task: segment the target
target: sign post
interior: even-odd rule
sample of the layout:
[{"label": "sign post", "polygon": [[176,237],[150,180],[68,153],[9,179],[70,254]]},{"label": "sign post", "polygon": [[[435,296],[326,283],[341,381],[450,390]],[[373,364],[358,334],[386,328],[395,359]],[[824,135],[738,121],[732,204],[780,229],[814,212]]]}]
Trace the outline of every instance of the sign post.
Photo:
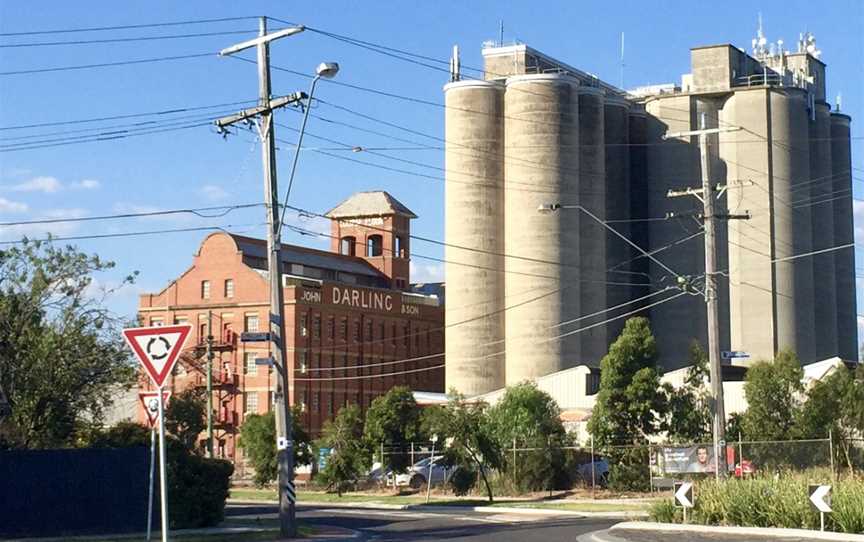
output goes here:
[{"label": "sign post", "polygon": [[[180,352],[191,330],[191,325],[184,325],[131,328],[124,329],[122,333],[125,340],[136,355],[156,387],[157,419],[159,426],[160,505],[161,511],[162,542],[168,542],[167,491],[167,479],[165,457],[165,442],[164,421],[165,399],[164,385],[179,357]],[[152,418],[149,404],[145,403],[145,411],[150,419]]]},{"label": "sign post", "polygon": [[811,484],[808,489],[809,499],[812,505],[820,514],[820,521],[821,531],[825,531],[825,513],[832,513],[831,502],[831,495],[832,485],[827,485]]},{"label": "sign post", "polygon": [[674,498],[677,504],[679,504],[683,509],[684,523],[687,523],[687,509],[694,507],[693,486],[692,482],[674,482]]},{"label": "sign post", "polygon": [[[140,392],[139,397],[143,405],[151,431],[149,484],[146,538],[147,542],[151,540],[154,487],[155,456],[156,438],[156,423],[158,420],[158,401],[156,392]],[[166,403],[170,396],[170,392],[161,392],[165,395],[164,399]]]}]

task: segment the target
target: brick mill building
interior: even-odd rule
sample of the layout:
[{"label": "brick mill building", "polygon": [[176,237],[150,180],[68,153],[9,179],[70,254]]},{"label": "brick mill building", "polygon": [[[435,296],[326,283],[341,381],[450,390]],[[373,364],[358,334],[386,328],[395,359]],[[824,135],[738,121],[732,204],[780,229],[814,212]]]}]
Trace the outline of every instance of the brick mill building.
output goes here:
[{"label": "brick mill building", "polygon": [[[385,191],[357,193],[325,215],[331,220],[331,251],[282,244],[281,252],[285,307],[285,337],[289,371],[289,392],[291,404],[302,406],[304,426],[315,438],[324,424],[345,404],[358,404],[365,412],[372,400],[396,385],[408,385],[413,391],[444,391],[443,308],[437,296],[412,292],[409,274],[410,220],[417,216]],[[242,461],[235,442],[246,414],[266,412],[273,408],[277,371],[265,365],[256,365],[255,359],[269,357],[269,342],[241,342],[241,332],[267,331],[269,310],[266,241],[222,232],[206,236],[195,255],[191,267],[159,293],[141,295],[139,309],[141,326],[191,323],[194,329],[170,383],[175,393],[193,387],[206,388],[206,342],[211,328],[213,356],[214,456]]]}]

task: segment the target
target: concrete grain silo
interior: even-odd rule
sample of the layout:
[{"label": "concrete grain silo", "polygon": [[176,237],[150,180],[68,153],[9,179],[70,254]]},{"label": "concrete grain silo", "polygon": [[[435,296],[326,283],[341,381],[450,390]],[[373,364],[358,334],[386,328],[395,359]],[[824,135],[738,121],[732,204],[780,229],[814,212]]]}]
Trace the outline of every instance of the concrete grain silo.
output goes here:
[{"label": "concrete grain silo", "polygon": [[[633,219],[642,221],[631,223],[630,231],[631,238],[636,245],[643,248],[650,246],[649,228],[645,219],[649,218],[648,207],[647,162],[646,129],[647,114],[642,106],[632,106],[628,113],[628,141],[630,200],[629,217]],[[634,284],[631,288],[631,300],[647,295],[650,291],[649,286],[639,286],[649,282],[649,261],[645,258],[637,258],[638,252],[631,248],[630,257],[634,258],[629,264],[629,268],[631,279]],[[612,343],[616,338],[611,332],[608,338]],[[612,261],[610,267],[617,266],[617,262]],[[616,274],[609,274],[611,279]]]},{"label": "concrete grain silo", "polygon": [[[609,225],[628,239],[632,239],[631,222],[631,178],[630,163],[631,149],[628,144],[630,133],[630,102],[622,97],[607,95],[604,106],[605,178],[606,221],[610,221]],[[645,277],[633,274],[631,260],[634,256],[632,247],[611,232],[606,231],[606,258],[609,271],[605,275],[610,283],[607,287],[606,301],[608,306],[616,306],[626,303],[631,299],[632,287],[626,283],[645,282]],[[606,340],[613,341],[623,328],[624,319],[611,321],[606,329]],[[622,307],[619,312],[625,312],[628,307]]]},{"label": "concrete grain silo", "polygon": [[507,299],[543,298],[508,310],[505,321],[506,381],[508,385],[555,372],[580,359],[579,334],[560,340],[549,340],[565,330],[554,326],[565,320],[582,314],[580,296],[584,287],[579,264],[581,241],[579,230],[580,212],[573,210],[545,213],[538,212],[539,206],[554,203],[568,204],[579,201],[579,154],[579,109],[578,80],[563,74],[515,75],[507,79],[505,97],[505,225],[506,270],[505,293]]},{"label": "concrete grain silo", "polygon": [[504,207],[504,161],[503,85],[495,82],[461,81],[446,85],[445,155],[446,183],[445,192],[446,278],[448,301],[445,306],[446,391],[454,388],[467,395],[484,393],[504,386],[504,259],[503,213]]},{"label": "concrete grain silo", "polygon": [[[833,200],[834,232],[834,247],[854,243],[854,230],[852,200],[852,171],[850,137],[850,117],[840,113],[832,113],[830,117],[831,137],[832,171],[834,175],[832,186],[835,196],[843,196]],[[840,357],[850,360],[858,360],[856,321],[857,322],[855,279],[855,260],[853,248],[834,250],[835,269],[836,275],[838,348]]]},{"label": "concrete grain silo", "polygon": [[[834,208],[832,198],[833,183],[830,107],[825,103],[817,103],[815,107],[815,120],[810,121],[810,142],[809,146],[810,162],[810,179],[794,190],[793,204],[800,220],[805,220],[808,210],[812,224],[812,250],[817,251],[832,247],[835,241],[834,228]],[[809,260],[813,270],[813,282],[816,302],[813,307],[815,319],[815,359],[820,360],[837,355],[838,347],[837,312],[837,296],[835,276],[835,255],[829,252],[815,255]]]}]

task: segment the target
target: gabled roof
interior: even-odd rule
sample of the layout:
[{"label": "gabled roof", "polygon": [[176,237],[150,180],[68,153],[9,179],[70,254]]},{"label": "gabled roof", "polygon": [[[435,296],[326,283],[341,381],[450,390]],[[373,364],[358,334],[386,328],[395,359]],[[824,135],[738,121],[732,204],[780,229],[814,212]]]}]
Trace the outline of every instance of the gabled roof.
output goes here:
[{"label": "gabled roof", "polygon": [[383,191],[357,192],[324,215],[329,218],[373,217],[397,214],[411,218],[418,218],[413,212],[387,192]]},{"label": "gabled roof", "polygon": [[[357,275],[363,275],[381,278],[387,277],[362,258],[342,255],[326,251],[307,248],[283,243],[281,247],[281,258],[284,263],[294,263],[322,269],[329,269]],[[239,249],[244,255],[264,262],[262,269],[266,269],[267,252],[266,241],[229,233]],[[255,262],[246,262],[256,269]]]}]

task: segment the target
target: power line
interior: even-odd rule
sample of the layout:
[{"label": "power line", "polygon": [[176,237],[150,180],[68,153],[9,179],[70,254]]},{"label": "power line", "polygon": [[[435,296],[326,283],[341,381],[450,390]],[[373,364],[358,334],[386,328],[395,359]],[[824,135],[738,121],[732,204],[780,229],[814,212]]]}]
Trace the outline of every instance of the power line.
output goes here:
[{"label": "power line", "polygon": [[[204,218],[217,218],[225,216],[232,211],[240,209],[250,208],[263,206],[263,203],[253,203],[249,204],[241,204],[237,205],[165,210],[159,211],[106,215],[83,217],[44,219],[0,223],[0,227],[45,224],[96,221],[146,217],[161,216],[179,214],[192,214]],[[209,211],[222,211],[215,214],[202,214]]]},{"label": "power line", "polygon": [[10,76],[30,74],[68,71],[89,69],[107,67],[131,65],[198,58],[209,57],[216,57],[215,53],[210,52],[206,53],[170,56],[131,60],[91,64],[67,66],[62,66],[33,69],[8,71],[0,72],[0,76]]},{"label": "power line", "polygon": [[233,21],[255,19],[260,17],[246,16],[243,17],[234,17],[190,20],[169,22],[127,25],[62,29],[42,30],[0,33],[0,37],[25,36],[33,35],[56,34],[84,32],[124,30],[133,29],[166,27],[199,24],[204,24]]},{"label": "power line", "polygon": [[[27,241],[50,242],[81,240],[90,240],[110,238],[116,238],[151,235],[174,233],[178,233],[219,230],[228,233],[227,229],[232,228],[255,227],[265,225],[264,223],[255,223],[251,224],[245,224],[218,226],[212,226],[181,228],[131,232],[124,232],[108,234],[102,234],[60,237],[48,236],[50,237],[39,239],[27,239]],[[0,241],[1,245],[13,245],[27,242],[23,239],[14,241]]]},{"label": "power line", "polygon": [[11,44],[0,44],[0,49],[39,47],[81,45],[134,42],[164,40],[231,35],[255,33],[254,29],[248,30],[241,30],[169,35],[155,36],[145,36],[121,38],[113,38],[86,40],[77,40],[27,43]]}]

